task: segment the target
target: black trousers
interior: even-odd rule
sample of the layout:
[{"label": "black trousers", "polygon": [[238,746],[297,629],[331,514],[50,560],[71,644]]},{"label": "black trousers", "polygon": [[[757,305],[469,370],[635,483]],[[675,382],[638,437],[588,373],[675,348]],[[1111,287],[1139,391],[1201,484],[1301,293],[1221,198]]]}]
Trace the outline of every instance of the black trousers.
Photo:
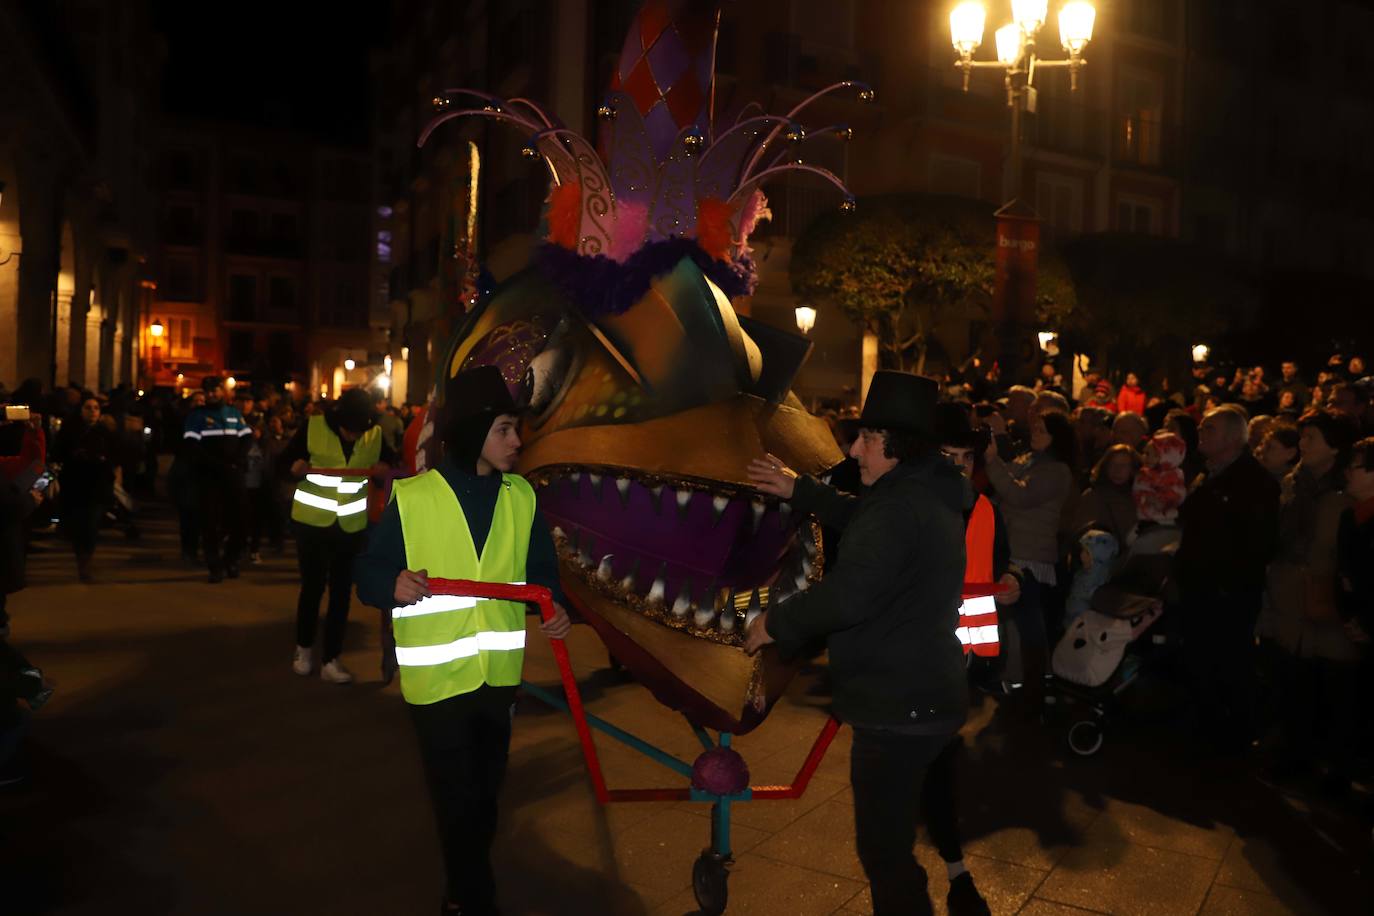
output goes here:
[{"label": "black trousers", "polygon": [[495,880],[489,856],[497,827],[497,802],[508,758],[515,688],[484,686],[475,691],[432,704],[409,706],[418,739],[445,863],[448,900],[461,906],[464,916],[483,916],[495,912]]},{"label": "black trousers", "polygon": [[1227,596],[1202,599],[1186,595],[1181,626],[1184,659],[1189,675],[1193,705],[1201,727],[1220,745],[1236,745],[1248,743],[1256,737],[1257,662],[1254,644],[1254,631],[1259,612],[1260,595],[1241,597]]},{"label": "black trousers", "polygon": [[238,566],[244,543],[244,508],[245,492],[242,484],[234,480],[235,474],[230,473],[221,479],[204,480],[198,484],[203,541],[204,557],[208,570],[212,573],[222,573],[226,566]]},{"label": "black trousers", "polygon": [[957,861],[963,857],[958,836],[954,784],[957,750],[962,745],[958,735],[911,735],[866,728],[855,728],[851,759],[851,782],[854,798],[856,841],[859,858],[870,883],[875,916],[934,913],[928,893],[926,873],[914,856],[917,820],[923,811],[932,840],[946,861]]},{"label": "black trousers", "polygon": [[327,585],[329,594],[321,661],[326,664],[341,653],[349,613],[353,580],[353,561],[365,543],[366,530],[352,533],[345,532],[336,524],[321,528],[297,522],[295,526],[298,561],[301,580],[297,611],[297,646],[313,647],[318,623],[320,602]]}]

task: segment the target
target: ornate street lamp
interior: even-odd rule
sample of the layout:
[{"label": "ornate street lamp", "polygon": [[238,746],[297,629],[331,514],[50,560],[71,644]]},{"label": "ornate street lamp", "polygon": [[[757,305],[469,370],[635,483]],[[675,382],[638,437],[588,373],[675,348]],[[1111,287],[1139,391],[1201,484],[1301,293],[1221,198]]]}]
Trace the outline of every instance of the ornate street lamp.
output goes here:
[{"label": "ornate street lamp", "polygon": [[799,306],[795,308],[795,317],[796,323],[800,331],[804,334],[809,334],[815,324],[817,313],[815,308],[807,306]]},{"label": "ornate street lamp", "polygon": [[165,327],[159,319],[155,319],[149,326],[149,334],[155,339],[159,339],[165,334]]}]

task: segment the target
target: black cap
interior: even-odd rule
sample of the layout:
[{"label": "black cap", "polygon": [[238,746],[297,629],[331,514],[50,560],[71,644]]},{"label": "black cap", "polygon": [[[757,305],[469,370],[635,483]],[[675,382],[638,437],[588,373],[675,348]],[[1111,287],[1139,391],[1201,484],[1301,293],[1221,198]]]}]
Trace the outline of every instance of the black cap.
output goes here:
[{"label": "black cap", "polygon": [[335,417],[339,426],[353,433],[364,433],[374,422],[372,401],[366,390],[361,388],[352,388],[343,392],[338,401]]},{"label": "black cap", "polygon": [[906,372],[883,370],[874,374],[859,420],[859,426],[874,429],[892,429],[934,435],[934,415],[939,393],[939,385],[935,380]]},{"label": "black cap", "polygon": [[449,378],[445,386],[445,410],[450,420],[459,420],[482,415],[493,417],[505,414],[518,414],[523,411],[512,396],[499,368],[491,365],[486,365],[464,370]]}]

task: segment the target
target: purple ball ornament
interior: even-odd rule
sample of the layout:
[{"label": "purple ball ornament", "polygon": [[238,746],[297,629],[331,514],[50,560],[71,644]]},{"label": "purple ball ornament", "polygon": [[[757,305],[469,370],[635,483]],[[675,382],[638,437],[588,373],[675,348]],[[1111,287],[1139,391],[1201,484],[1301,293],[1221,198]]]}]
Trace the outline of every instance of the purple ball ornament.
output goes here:
[{"label": "purple ball ornament", "polygon": [[740,793],[748,787],[750,775],[748,768],[742,756],[731,748],[719,747],[703,752],[693,764],[692,787],[714,795],[731,795]]}]

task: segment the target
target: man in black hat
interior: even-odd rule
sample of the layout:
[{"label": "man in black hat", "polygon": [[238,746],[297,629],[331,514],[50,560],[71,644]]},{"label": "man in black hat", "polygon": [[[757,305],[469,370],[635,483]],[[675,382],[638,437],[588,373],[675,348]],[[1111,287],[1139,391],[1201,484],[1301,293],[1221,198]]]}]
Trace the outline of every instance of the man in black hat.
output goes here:
[{"label": "man in black hat", "polygon": [[798,476],[773,456],[751,462],[749,474],[758,490],[790,501],[795,511],[815,514],[823,523],[843,530],[837,563],[821,582],[754,619],[746,638],[751,653],[775,641],[784,652],[820,636],[827,640],[836,714],[854,728],[851,770],[858,854],[871,884],[875,915],[933,913],[925,872],[914,858],[913,849],[925,775],[966,719],[968,697],[963,652],[957,635],[964,569],[964,483],[961,474],[939,454],[933,419],[938,392],[936,381],[902,372],[876,372],[859,421],[860,433],[849,453],[858,463],[864,489],[860,497],[845,496],[811,478]]},{"label": "man in black hat", "polygon": [[239,558],[243,547],[245,492],[243,475],[247,450],[252,432],[240,411],[227,402],[227,390],[224,380],[217,376],[208,376],[201,381],[206,403],[193,409],[184,423],[184,445],[200,506],[204,553],[210,583],[220,583],[224,577],[235,578],[239,575]]},{"label": "man in black hat", "polygon": [[445,384],[444,456],[433,470],[397,483],[394,496],[357,563],[358,594],[365,603],[390,613],[401,685],[419,741],[444,855],[447,883],[443,911],[482,916],[497,912],[490,852],[497,824],[497,800],[507,761],[515,695],[522,671],[527,607],[515,603],[430,595],[429,577],[543,585],[554,593],[556,616],[540,627],[548,637],[563,638],[571,627],[559,587],[556,554],[548,528],[537,508],[533,487],[513,472],[521,444],[518,430],[521,415],[497,367],[485,366],[458,373]]},{"label": "man in black hat", "polygon": [[[315,672],[315,643],[320,601],[328,585],[329,596],[319,671],[322,679],[335,684],[351,684],[354,675],[339,661],[351,602],[353,562],[364,545],[369,481],[385,474],[398,457],[384,444],[380,429],[375,425],[370,396],[363,388],[347,389],[332,407],[309,418],[277,459],[278,474],[297,481],[291,515],[294,524],[301,583],[297,608],[296,645],[292,668],[297,675],[307,676]],[[309,469],[358,469],[357,476],[313,474]]]}]

